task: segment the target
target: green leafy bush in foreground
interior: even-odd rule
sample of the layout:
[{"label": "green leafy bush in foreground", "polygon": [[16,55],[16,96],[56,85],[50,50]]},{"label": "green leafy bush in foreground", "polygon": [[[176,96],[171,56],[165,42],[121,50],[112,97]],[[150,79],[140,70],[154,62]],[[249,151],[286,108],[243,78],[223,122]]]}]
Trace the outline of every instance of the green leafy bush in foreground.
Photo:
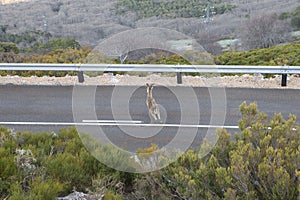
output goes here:
[{"label": "green leafy bush in foreground", "polygon": [[[36,134],[27,132],[17,133],[2,127],[0,130],[0,176],[1,180],[0,187],[0,199],[7,197],[14,199],[53,199],[58,196],[63,196],[71,193],[73,189],[80,191],[87,192],[88,189],[93,187],[93,179],[110,176],[112,180],[119,182],[126,182],[129,188],[132,183],[127,180],[132,180],[133,174],[126,174],[112,169],[105,166],[94,158],[83,145],[75,128],[67,129],[62,129],[57,135],[53,133],[42,133]],[[109,154],[109,148],[108,146],[107,156],[114,157]],[[126,159],[125,154],[121,158]],[[103,148],[101,145],[99,148]]]},{"label": "green leafy bush in foreground", "polygon": [[205,146],[198,151],[190,150],[174,163],[168,167],[152,176],[153,183],[157,183],[162,175],[168,180],[163,183],[165,188],[164,192],[166,199],[170,199],[170,193],[178,199],[245,199],[286,199],[295,200],[300,197],[300,134],[299,127],[296,123],[296,117],[292,115],[286,121],[281,114],[276,114],[270,119],[263,113],[259,113],[255,104],[248,105],[244,103],[239,107],[243,117],[239,122],[241,133],[232,138],[232,135],[225,130],[220,130],[217,132],[219,139],[216,145],[208,155],[201,159],[198,155],[201,151],[205,151]]},{"label": "green leafy bush in foreground", "polygon": [[[51,133],[44,133],[36,134],[27,132],[17,133],[4,127],[0,127],[0,199],[54,199],[58,196],[64,196],[75,190],[90,194],[96,199],[104,196],[104,199],[226,199],[249,199],[276,200],[282,199],[297,200],[300,196],[300,128],[296,122],[296,116],[291,115],[285,120],[281,114],[275,114],[271,119],[265,114],[259,112],[256,105],[243,103],[240,107],[241,117],[239,124],[241,133],[233,136],[224,129],[217,130],[219,140],[213,148],[207,141],[203,141],[203,145],[197,150],[191,149],[186,152],[175,162],[161,170],[145,174],[135,174],[120,172],[105,166],[96,160],[82,144],[81,139],[91,144],[101,156],[106,156],[113,162],[121,163],[125,160],[131,160],[130,155],[122,154],[120,159],[110,147],[101,145],[84,134],[79,137],[75,128],[63,129],[57,134]],[[160,148],[154,144],[147,148],[137,150],[141,152],[150,152]],[[132,160],[128,166],[133,168],[137,164]],[[212,148],[205,157],[198,156]]]}]

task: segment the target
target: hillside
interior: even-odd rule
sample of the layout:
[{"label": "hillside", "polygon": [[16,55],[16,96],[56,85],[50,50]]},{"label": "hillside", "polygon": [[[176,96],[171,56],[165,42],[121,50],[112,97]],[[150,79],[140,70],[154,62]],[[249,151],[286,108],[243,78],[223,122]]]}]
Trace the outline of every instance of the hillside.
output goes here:
[{"label": "hillside", "polygon": [[[201,37],[201,33],[208,29],[203,16],[204,13],[199,14],[205,7],[207,1],[201,1],[198,5],[198,11],[194,9],[195,6],[188,1],[154,1],[146,0],[142,1],[116,0],[87,0],[89,1],[81,0],[74,1],[68,0],[56,0],[52,1],[40,0],[7,4],[8,0],[2,0],[0,6],[0,25],[8,25],[6,32],[13,33],[21,33],[30,30],[44,30],[49,32],[55,37],[74,38],[82,44],[91,46],[95,46],[104,39],[116,33],[134,28],[153,27],[159,27],[171,29],[179,31],[193,37]],[[253,16],[257,16],[269,13],[275,13],[279,14],[291,11],[300,5],[300,0],[263,0],[259,1],[239,0],[216,0],[211,2],[211,7],[215,7],[215,11],[217,14],[213,16],[213,20],[210,24],[209,29],[217,39],[237,37],[241,34],[241,28],[245,21]],[[166,7],[166,11],[161,11],[162,14],[156,13],[153,2],[158,2]],[[145,2],[148,4],[141,4],[135,7],[128,6],[127,2]],[[120,13],[120,7],[118,7],[122,2],[127,8]],[[186,9],[186,5],[190,6],[191,9]],[[182,13],[178,15],[174,13]],[[163,14],[167,12],[170,14]]]}]

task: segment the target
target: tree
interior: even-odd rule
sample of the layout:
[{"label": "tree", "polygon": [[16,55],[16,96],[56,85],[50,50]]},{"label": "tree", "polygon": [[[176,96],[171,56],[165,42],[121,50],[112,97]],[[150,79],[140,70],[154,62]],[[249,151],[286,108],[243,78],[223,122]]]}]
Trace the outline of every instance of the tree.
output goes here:
[{"label": "tree", "polygon": [[294,11],[290,12],[286,12],[282,13],[279,17],[281,19],[289,19],[290,17],[291,21],[291,25],[296,28],[300,28],[300,6],[298,6]]},{"label": "tree", "polygon": [[280,21],[276,15],[265,15],[261,16],[255,17],[249,19],[245,21],[242,27],[242,33],[241,38],[244,45],[246,49],[266,48],[277,45],[284,42],[288,41],[289,37],[290,28],[285,21],[281,20]]},{"label": "tree", "polygon": [[20,50],[19,49],[16,45],[11,43],[1,42],[0,45],[0,52],[12,52],[17,54],[17,52],[18,54]]},{"label": "tree", "polygon": [[219,37],[217,34],[211,31],[205,31],[204,29],[199,32],[200,33],[195,34],[195,38],[196,38],[198,43],[203,47],[205,51],[214,55],[220,54],[222,53],[222,49],[220,45],[216,43],[218,41]]},{"label": "tree", "polygon": [[293,17],[291,21],[292,26],[297,27],[295,28],[300,28],[300,16],[295,16],[297,17]]},{"label": "tree", "polygon": [[295,28],[300,28],[300,6],[299,6],[290,14],[291,18],[291,22],[292,26],[297,27]]},{"label": "tree", "polygon": [[1,34],[2,33],[6,33],[6,31],[8,27],[8,25],[0,25]]}]

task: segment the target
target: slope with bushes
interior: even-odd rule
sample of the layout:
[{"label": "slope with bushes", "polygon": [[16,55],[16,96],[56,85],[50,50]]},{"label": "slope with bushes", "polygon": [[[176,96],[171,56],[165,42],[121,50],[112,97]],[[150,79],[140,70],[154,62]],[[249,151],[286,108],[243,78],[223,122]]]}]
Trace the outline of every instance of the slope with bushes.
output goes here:
[{"label": "slope with bushes", "polygon": [[[132,167],[136,166],[135,161],[127,153],[115,154],[111,146],[102,145],[100,141],[90,140],[88,135],[82,134],[80,139],[75,128],[63,129],[58,133],[45,133],[35,134],[27,132],[15,132],[5,128],[0,128],[0,199],[54,199],[58,196],[65,196],[74,190],[87,193],[98,199],[104,195],[104,199],[197,199],[247,199],[274,200],[285,199],[296,200],[300,194],[300,129],[295,115],[291,115],[285,120],[281,114],[275,114],[270,118],[265,114],[259,112],[255,104],[248,104],[244,103],[239,107],[242,116],[239,122],[240,134],[231,134],[223,129],[217,130],[218,142],[213,148],[210,143],[205,140],[199,149],[190,149],[186,152],[176,161],[164,169],[150,173],[142,174],[134,174],[117,171],[107,167],[96,160],[82,144],[81,139],[92,144],[102,156],[106,156],[113,162]],[[154,144],[150,147],[136,150],[141,153],[146,152],[150,153],[161,147]],[[149,162],[141,162],[147,165],[155,165],[158,159],[153,159]],[[209,154],[202,158],[201,154],[211,149]]]}]

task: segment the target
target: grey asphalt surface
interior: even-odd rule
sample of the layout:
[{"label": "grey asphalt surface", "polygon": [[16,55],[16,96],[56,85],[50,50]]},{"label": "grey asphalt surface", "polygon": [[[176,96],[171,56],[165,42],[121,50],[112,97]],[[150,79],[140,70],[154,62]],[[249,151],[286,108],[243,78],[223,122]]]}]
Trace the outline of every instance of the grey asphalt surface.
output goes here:
[{"label": "grey asphalt surface", "polygon": [[[0,122],[70,122],[93,119],[89,113],[91,108],[98,120],[129,119],[123,108],[127,105],[129,109],[130,117],[134,120],[139,120],[146,124],[152,123],[150,119],[146,105],[146,87],[138,87],[134,88],[130,86],[100,86],[96,87],[82,86],[76,89],[74,94],[73,92],[74,86],[25,86],[3,85],[0,88]],[[300,90],[292,89],[263,89],[229,88],[224,89],[216,88],[201,88],[169,87],[158,86],[154,88],[153,95],[160,106],[164,123],[169,124],[194,124],[196,123],[204,125],[238,125],[238,121],[241,116],[238,109],[240,104],[244,101],[257,103],[259,110],[271,116],[275,113],[282,113],[286,118],[291,113],[300,116]],[[129,127],[125,130],[117,126],[106,126],[101,129],[112,142],[129,150],[134,150],[148,146],[152,143],[158,144],[160,146],[168,144],[174,137],[178,131],[178,127],[165,127],[161,128],[149,127],[139,127],[137,128]],[[7,127],[13,128],[18,131],[25,130],[36,132],[51,131],[57,131],[66,126],[61,126],[53,125],[49,126],[33,125],[7,125]],[[183,133],[188,134],[192,131],[196,131],[197,134],[193,142],[192,147],[196,147],[200,144],[208,129],[206,128],[182,128]],[[222,118],[222,113],[225,116],[223,124],[216,124],[209,119],[213,116]],[[72,102],[75,101],[76,110],[80,112],[80,116],[76,115],[76,121],[73,117]],[[146,138],[140,138],[125,134],[126,131],[130,132],[139,133]],[[197,99],[197,104],[191,100],[194,98],[186,91],[192,91]],[[156,131],[159,134],[149,137],[146,136]],[[232,133],[238,132],[238,129],[227,130]],[[91,106],[90,102],[94,102],[95,106]],[[90,128],[81,127],[85,131]],[[211,111],[213,108],[215,112],[212,115]],[[196,110],[199,105],[199,112]],[[95,89],[95,94],[91,93]],[[196,115],[200,113],[200,118]],[[179,142],[185,138],[180,138]],[[225,108],[227,112],[223,112]]]}]

